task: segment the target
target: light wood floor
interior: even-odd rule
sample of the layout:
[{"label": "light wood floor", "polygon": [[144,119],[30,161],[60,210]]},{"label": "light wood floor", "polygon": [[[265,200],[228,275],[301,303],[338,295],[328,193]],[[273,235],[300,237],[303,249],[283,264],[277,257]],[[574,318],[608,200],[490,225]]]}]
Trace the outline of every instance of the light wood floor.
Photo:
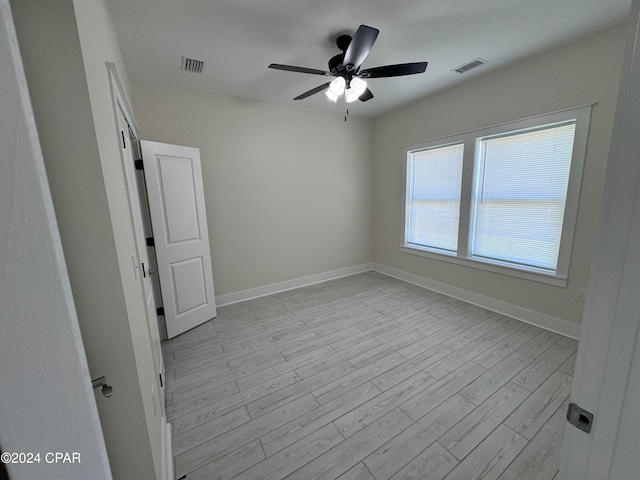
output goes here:
[{"label": "light wood floor", "polygon": [[164,344],[168,417],[173,427],[173,449],[176,478],[199,479],[337,479],[343,480],[424,479],[432,480],[515,479],[552,479],[556,476],[575,359],[576,341],[483,309],[374,272],[369,272],[220,308],[217,318]]}]

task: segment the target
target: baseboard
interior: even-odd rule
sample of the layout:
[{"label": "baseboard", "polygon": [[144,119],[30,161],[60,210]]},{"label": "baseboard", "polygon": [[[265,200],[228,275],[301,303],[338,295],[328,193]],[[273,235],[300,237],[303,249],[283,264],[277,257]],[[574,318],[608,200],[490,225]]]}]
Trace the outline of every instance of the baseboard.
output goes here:
[{"label": "baseboard", "polygon": [[458,299],[519,320],[574,339],[579,339],[580,333],[580,325],[548,315],[489,297],[413,274],[391,267],[380,264],[374,263],[372,269],[384,274]]},{"label": "baseboard", "polygon": [[[171,424],[167,422],[163,431],[163,469],[162,476],[163,480],[174,480],[175,475],[174,474],[173,460],[172,449],[172,439]],[[162,421],[166,421],[166,417],[164,417]]]},{"label": "baseboard", "polygon": [[368,263],[299,278],[277,283],[217,296],[216,300],[217,306],[223,306],[315,284],[373,270],[395,278],[447,295],[490,310],[574,339],[579,339],[580,333],[580,325],[561,319],[463,289],[433,280],[378,263]]},{"label": "baseboard", "polygon": [[216,296],[216,302],[217,306],[223,306],[281,292],[332,280],[372,270],[373,264],[367,263],[354,266],[290,280],[227,294]]}]

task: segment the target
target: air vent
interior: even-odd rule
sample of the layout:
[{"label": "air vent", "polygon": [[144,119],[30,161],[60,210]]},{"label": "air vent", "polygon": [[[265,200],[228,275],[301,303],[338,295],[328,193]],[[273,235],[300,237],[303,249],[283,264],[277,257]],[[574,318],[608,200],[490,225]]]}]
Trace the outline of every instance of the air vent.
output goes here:
[{"label": "air vent", "polygon": [[487,61],[480,58],[476,58],[476,59],[472,61],[458,67],[452,70],[453,71],[460,73],[464,73],[470,70],[486,63],[488,63]]},{"label": "air vent", "polygon": [[181,63],[181,70],[187,71],[195,73],[202,73],[205,64],[204,61],[196,60],[197,59],[188,58],[183,56]]}]

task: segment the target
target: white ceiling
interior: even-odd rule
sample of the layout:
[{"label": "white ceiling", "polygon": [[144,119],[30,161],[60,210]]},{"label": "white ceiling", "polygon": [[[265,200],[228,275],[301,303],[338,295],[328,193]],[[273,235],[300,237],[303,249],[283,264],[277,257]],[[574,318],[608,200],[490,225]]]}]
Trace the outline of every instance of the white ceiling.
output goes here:
[{"label": "white ceiling", "polygon": [[[345,101],[331,102],[321,93],[294,103],[294,97],[328,81],[325,77],[267,69],[271,62],[326,70],[329,57],[339,53],[334,38],[343,33],[353,34],[361,23],[380,29],[380,34],[362,69],[397,63],[429,61],[427,72],[418,75],[370,80],[368,85],[376,97],[366,103],[358,102],[349,105],[350,114],[374,117],[415,100],[554,46],[569,43],[626,22],[631,0],[225,0],[107,0],[122,49],[128,74],[132,81],[219,94],[251,100],[272,102],[345,113]],[[203,73],[197,74],[180,70],[182,56],[206,61]],[[450,71],[478,57],[490,62],[465,74]]]}]

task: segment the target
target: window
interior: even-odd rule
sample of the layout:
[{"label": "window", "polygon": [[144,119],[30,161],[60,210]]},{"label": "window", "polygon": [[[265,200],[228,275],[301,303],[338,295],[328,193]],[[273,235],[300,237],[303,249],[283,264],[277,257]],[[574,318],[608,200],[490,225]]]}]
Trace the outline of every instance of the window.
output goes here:
[{"label": "window", "polygon": [[409,225],[407,242],[413,245],[432,248],[455,253],[457,247],[463,151],[463,143],[413,151],[409,155],[408,179],[409,187],[407,205],[407,221]]},{"label": "window", "polygon": [[590,110],[588,106],[470,132],[404,148],[406,180],[403,251],[532,279],[558,285],[566,284],[585,151]]}]

